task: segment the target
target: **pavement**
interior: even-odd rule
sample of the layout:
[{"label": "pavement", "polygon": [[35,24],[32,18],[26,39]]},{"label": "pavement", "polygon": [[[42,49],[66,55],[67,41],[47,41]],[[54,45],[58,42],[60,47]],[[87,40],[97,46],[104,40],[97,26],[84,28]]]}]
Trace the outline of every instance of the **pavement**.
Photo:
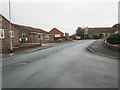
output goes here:
[{"label": "pavement", "polygon": [[109,48],[105,45],[104,40],[96,40],[98,41],[94,41],[91,45],[88,46],[88,50],[89,50],[94,53],[100,55],[108,57],[115,58],[119,59],[120,57],[120,52],[118,50],[116,51]]},{"label": "pavement", "polygon": [[81,41],[77,41],[69,43],[65,43],[57,45],[54,47],[49,48],[29,53],[11,56],[2,61],[2,87],[5,88],[118,88],[118,59],[107,57],[97,55],[88,51],[86,47],[87,47],[96,40],[79,40]]},{"label": "pavement", "polygon": [[28,53],[30,53],[41,50],[49,48],[57,45],[57,43],[50,43],[46,44],[42,44],[42,46],[38,46],[30,48],[29,48],[22,50],[17,51],[12,53],[2,54],[1,57],[2,55],[2,60],[4,60],[6,58],[10,57],[14,55],[20,55]]},{"label": "pavement", "polygon": [[50,43],[42,44],[42,46],[37,46],[29,48],[24,49],[17,51],[12,52],[14,53],[1,54],[0,55],[0,59],[4,60],[9,57],[18,56],[31,53],[42,50],[53,47],[59,45],[63,44],[68,43],[76,42],[76,40],[72,40],[74,41],[69,41],[58,43]]}]

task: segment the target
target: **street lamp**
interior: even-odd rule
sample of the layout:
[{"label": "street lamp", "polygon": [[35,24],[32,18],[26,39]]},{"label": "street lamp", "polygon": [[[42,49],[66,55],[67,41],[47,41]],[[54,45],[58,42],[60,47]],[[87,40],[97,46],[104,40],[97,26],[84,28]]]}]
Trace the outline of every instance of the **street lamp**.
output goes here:
[{"label": "street lamp", "polygon": [[84,30],[84,40],[85,38],[88,33],[88,27],[83,26]]},{"label": "street lamp", "polygon": [[13,53],[13,49],[12,38],[11,33],[12,35],[11,24],[11,9],[10,0],[9,1],[9,18],[10,26],[9,24],[10,34],[10,52]]},{"label": "street lamp", "polygon": [[118,3],[118,24],[120,24],[120,0]]}]

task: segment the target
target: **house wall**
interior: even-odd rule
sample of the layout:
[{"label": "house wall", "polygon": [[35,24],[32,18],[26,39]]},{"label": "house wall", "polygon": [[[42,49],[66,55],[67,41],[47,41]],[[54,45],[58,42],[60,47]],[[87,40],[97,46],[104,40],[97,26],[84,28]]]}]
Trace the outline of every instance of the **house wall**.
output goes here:
[{"label": "house wall", "polygon": [[38,35],[34,35],[35,40],[34,38],[35,42],[36,43],[40,43],[40,37],[39,39]]},{"label": "house wall", "polygon": [[[48,39],[45,37],[49,35],[46,33],[40,33],[40,32],[38,29],[37,32],[35,27],[35,29],[31,27],[19,25],[14,24],[15,27],[20,31],[19,34],[19,38],[21,38],[20,44],[21,42],[21,44],[24,43],[22,44],[27,43],[35,43],[33,44],[37,43],[41,43],[39,42],[46,43],[51,42],[53,37],[51,39],[51,37]],[[25,33],[26,37],[22,38],[22,34]],[[25,41],[25,38],[28,38],[28,41]],[[41,37],[41,41],[40,39]]]},{"label": "house wall", "polygon": [[40,40],[39,35],[35,34],[32,34],[32,32],[29,36],[28,43],[40,43]]},{"label": "house wall", "polygon": [[[40,29],[35,29],[31,27],[23,26],[21,25],[11,24],[11,30],[14,31],[13,44],[13,50],[14,48],[14,47],[18,47],[26,45],[23,43],[32,43],[32,45],[34,45],[33,43],[38,43],[42,42],[43,43],[47,43],[53,41],[53,37],[49,37],[47,40],[46,35],[48,38],[48,34],[45,30],[45,34],[44,31],[42,34],[45,36],[41,37],[44,39],[40,40],[39,34],[42,32],[38,30]],[[9,35],[10,23],[4,16],[0,15],[0,28],[4,29],[5,37],[4,39],[0,39],[0,53],[2,53],[10,51],[10,39]],[[25,33],[25,37],[22,38],[22,34]],[[25,40],[26,36],[28,40],[27,41]],[[35,34],[31,32],[35,32],[37,34]],[[21,40],[23,41],[20,41]]]},{"label": "house wall", "polygon": [[[6,20],[3,16],[2,19],[2,29],[4,29],[5,38],[3,39],[2,40],[2,46],[3,52],[9,49],[10,49],[10,41],[9,32],[10,24],[7,20],[7,18]],[[13,47],[17,47],[19,44],[19,30],[18,30],[12,25],[11,24],[11,28],[14,32],[13,43]]]},{"label": "house wall", "polygon": [[0,14],[0,28],[2,28],[2,16]]},{"label": "house wall", "polygon": [[88,28],[88,36],[92,38],[93,35],[100,34],[104,34],[102,33],[107,34],[113,33],[117,30],[114,30],[112,27],[108,28],[102,27],[104,28]]},{"label": "house wall", "polygon": [[56,35],[60,34],[60,37],[63,37],[64,35],[64,33],[62,33],[56,30],[53,30],[49,33],[52,34]]},{"label": "house wall", "polygon": [[42,33],[41,38],[42,43],[51,43],[55,40],[54,39],[53,35],[47,34],[43,34]]},{"label": "house wall", "polygon": [[[2,39],[0,39],[0,54],[2,54]],[[2,18],[0,14],[0,28],[2,28]]]},{"label": "house wall", "polygon": [[53,28],[49,33],[54,35],[54,40],[61,40],[61,41],[65,40],[64,35],[65,34],[55,28]]},{"label": "house wall", "polygon": [[45,40],[46,42],[44,43],[52,43],[54,40],[54,36],[51,34],[46,34],[45,36]]},{"label": "house wall", "polygon": [[29,37],[29,42],[32,43],[46,43],[48,41],[45,39],[45,35],[47,34],[40,34],[40,37],[39,34],[30,34]]},{"label": "house wall", "polygon": [[[31,40],[29,36],[30,35],[30,31],[25,30],[25,29],[18,26],[16,26],[14,25],[17,30],[19,30],[19,36],[18,34],[19,38],[19,43],[26,43],[26,42],[25,38],[29,38],[28,39],[27,43],[31,43]],[[25,37],[22,36],[22,34],[25,34]],[[20,40],[21,37],[21,42]]]}]

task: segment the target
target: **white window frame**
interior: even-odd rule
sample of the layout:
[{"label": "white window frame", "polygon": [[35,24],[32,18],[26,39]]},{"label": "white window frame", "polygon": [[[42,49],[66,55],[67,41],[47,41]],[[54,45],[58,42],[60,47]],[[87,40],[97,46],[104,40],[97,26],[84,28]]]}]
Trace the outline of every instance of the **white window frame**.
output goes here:
[{"label": "white window frame", "polygon": [[14,31],[10,30],[9,31],[9,35],[10,37],[14,37]]},{"label": "white window frame", "polygon": [[62,35],[58,34],[55,34],[55,37],[60,37]]},{"label": "white window frame", "polygon": [[0,39],[3,39],[5,35],[4,34],[4,29],[0,29]]}]

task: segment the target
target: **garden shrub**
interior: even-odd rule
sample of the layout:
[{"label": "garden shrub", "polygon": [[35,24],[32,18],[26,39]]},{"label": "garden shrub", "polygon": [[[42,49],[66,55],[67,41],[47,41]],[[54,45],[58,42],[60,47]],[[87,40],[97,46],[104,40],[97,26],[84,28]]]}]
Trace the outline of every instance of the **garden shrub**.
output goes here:
[{"label": "garden shrub", "polygon": [[120,44],[120,32],[116,33],[114,33],[110,34],[107,38],[107,42],[111,44]]},{"label": "garden shrub", "polygon": [[95,39],[100,39],[99,35],[95,34],[95,36],[94,34],[92,38]]}]

